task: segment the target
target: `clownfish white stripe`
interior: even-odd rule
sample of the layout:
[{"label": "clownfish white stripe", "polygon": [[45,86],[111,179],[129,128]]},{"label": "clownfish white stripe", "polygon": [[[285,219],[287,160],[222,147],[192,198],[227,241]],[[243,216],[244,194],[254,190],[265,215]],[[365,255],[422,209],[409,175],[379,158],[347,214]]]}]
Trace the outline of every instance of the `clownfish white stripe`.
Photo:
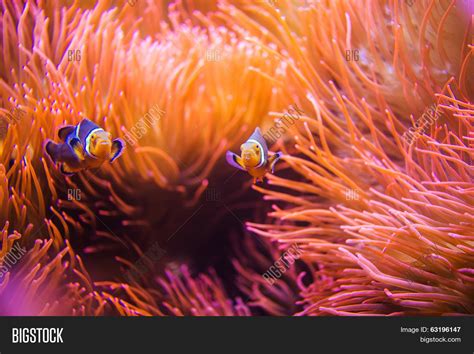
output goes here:
[{"label": "clownfish white stripe", "polygon": [[77,139],[79,137],[78,133],[79,134],[81,123],[79,123],[76,127],[74,131],[74,134]]},{"label": "clownfish white stripe", "polygon": [[252,139],[250,139],[246,142],[251,142],[257,144],[260,150],[260,163],[255,167],[260,167],[264,165],[265,161],[263,146],[262,147],[261,143],[256,140]]},{"label": "clownfish white stripe", "polygon": [[94,158],[96,158],[90,152],[90,141],[91,137],[94,133],[99,131],[103,131],[103,129],[101,128],[96,128],[89,132],[89,133],[86,138],[85,144],[85,148],[88,155]]}]

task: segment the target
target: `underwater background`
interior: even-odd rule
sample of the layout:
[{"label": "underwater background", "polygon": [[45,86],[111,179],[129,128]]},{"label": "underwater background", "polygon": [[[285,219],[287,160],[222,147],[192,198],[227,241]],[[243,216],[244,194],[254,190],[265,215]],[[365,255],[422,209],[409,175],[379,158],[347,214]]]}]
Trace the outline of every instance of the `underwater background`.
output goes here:
[{"label": "underwater background", "polygon": [[[259,0],[118,1],[0,0],[0,12],[0,315],[226,316],[423,315],[465,315],[474,313],[474,54],[472,1],[422,0],[389,1]],[[125,143],[122,153],[114,162],[66,176],[44,151],[47,140],[58,142],[58,130],[65,125],[76,126],[86,118]],[[258,126],[271,152],[282,151],[282,157],[262,182],[226,163],[226,151],[237,152]]]}]

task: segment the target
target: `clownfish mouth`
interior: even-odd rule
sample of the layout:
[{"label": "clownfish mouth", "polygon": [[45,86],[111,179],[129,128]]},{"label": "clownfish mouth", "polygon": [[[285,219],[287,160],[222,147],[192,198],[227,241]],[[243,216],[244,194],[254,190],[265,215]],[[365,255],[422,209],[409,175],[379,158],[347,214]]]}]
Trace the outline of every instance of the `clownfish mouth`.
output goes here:
[{"label": "clownfish mouth", "polygon": [[91,152],[95,155],[95,157],[106,159],[110,158],[111,152],[111,144],[109,141],[105,140],[104,141],[100,141],[95,144],[94,147]]},{"label": "clownfish mouth", "polygon": [[258,165],[258,159],[251,153],[244,153],[242,156],[243,162],[245,166],[250,167],[254,167]]}]

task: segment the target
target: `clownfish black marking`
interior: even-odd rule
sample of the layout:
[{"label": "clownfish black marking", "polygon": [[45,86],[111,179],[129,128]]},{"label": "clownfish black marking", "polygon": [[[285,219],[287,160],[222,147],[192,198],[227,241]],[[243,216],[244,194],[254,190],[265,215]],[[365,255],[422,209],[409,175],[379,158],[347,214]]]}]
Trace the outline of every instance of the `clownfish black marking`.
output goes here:
[{"label": "clownfish black marking", "polygon": [[58,132],[58,136],[62,143],[57,144],[49,140],[46,142],[45,149],[47,154],[55,164],[60,162],[60,169],[63,174],[68,175],[72,175],[84,169],[98,168],[106,161],[112,162],[120,156],[123,151],[124,145],[123,141],[120,139],[111,140],[111,134],[107,132],[91,121],[87,119],[83,119],[77,126],[70,125],[60,128]]},{"label": "clownfish black marking", "polygon": [[254,183],[258,181],[263,181],[263,178],[267,172],[274,172],[274,167],[277,161],[284,155],[280,152],[275,153],[269,156],[268,148],[259,128],[257,128],[245,143],[241,145],[241,157],[230,151],[227,151],[226,156],[227,162],[232,166],[241,170],[247,171],[250,175],[254,177]]}]

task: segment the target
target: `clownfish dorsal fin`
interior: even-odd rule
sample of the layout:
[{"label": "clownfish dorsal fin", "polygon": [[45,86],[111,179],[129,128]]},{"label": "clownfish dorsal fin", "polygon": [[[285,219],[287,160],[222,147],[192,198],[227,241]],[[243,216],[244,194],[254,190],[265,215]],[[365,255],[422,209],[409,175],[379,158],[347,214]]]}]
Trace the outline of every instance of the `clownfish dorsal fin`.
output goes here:
[{"label": "clownfish dorsal fin", "polygon": [[262,151],[261,160],[258,166],[259,167],[263,166],[267,161],[268,157],[268,148],[265,140],[258,126],[246,142],[250,142],[257,143]]},{"label": "clownfish dorsal fin", "polygon": [[255,140],[259,142],[260,144],[266,148],[267,148],[266,142],[265,139],[264,139],[260,129],[257,127],[249,138],[248,140]]},{"label": "clownfish dorsal fin", "polygon": [[85,118],[78,124],[83,125],[89,128],[89,126],[98,127],[96,123],[95,123],[89,119],[87,118]]},{"label": "clownfish dorsal fin", "polygon": [[69,135],[74,132],[74,131],[76,127],[71,125],[67,125],[62,127],[58,130],[58,138],[64,142]]}]

